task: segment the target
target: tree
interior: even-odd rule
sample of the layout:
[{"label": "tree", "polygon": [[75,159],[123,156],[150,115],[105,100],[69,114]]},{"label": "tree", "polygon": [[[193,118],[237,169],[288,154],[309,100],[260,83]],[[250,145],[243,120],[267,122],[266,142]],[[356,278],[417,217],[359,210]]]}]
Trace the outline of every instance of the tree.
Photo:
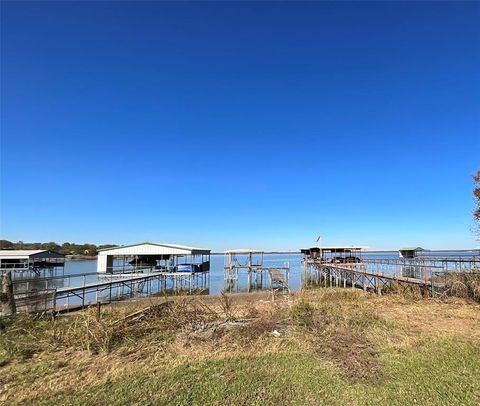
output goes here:
[{"label": "tree", "polygon": [[480,236],[480,170],[478,170],[476,174],[473,176],[474,184],[474,188],[473,192],[475,203],[475,208],[473,214],[475,223],[477,224],[478,228],[477,232]]},{"label": "tree", "polygon": [[56,243],[54,242],[50,242],[48,243],[42,244],[42,249],[44,249],[52,251],[59,251],[61,247]]},{"label": "tree", "polygon": [[0,240],[0,249],[14,249],[15,244],[12,242],[8,240]]}]

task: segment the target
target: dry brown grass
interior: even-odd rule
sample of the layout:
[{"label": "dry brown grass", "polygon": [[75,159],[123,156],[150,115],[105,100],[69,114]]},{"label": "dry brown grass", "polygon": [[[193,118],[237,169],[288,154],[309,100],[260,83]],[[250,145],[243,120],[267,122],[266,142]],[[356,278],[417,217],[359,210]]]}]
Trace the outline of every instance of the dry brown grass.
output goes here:
[{"label": "dry brown grass", "polygon": [[74,388],[78,390],[98,383],[107,383],[120,377],[128,377],[146,368],[155,369],[167,364],[170,368],[192,359],[196,360],[228,357],[248,353],[257,353],[262,350],[268,351],[269,340],[262,336],[270,334],[280,313],[277,306],[261,300],[253,301],[230,299],[231,306],[226,313],[222,298],[196,298],[188,297],[171,300],[166,306],[164,300],[151,300],[103,308],[100,321],[96,320],[96,310],[91,309],[55,319],[37,320],[31,317],[22,316],[2,333],[2,344],[7,346],[13,343],[21,329],[24,348],[4,356],[3,377],[0,381],[0,402],[29,402]]},{"label": "dry brown grass", "polygon": [[444,295],[449,296],[453,296],[472,299],[480,304],[480,272],[476,271],[477,272],[471,272],[457,272],[447,273],[444,278],[445,278],[445,286]]},{"label": "dry brown grass", "polygon": [[391,298],[386,297],[375,300],[375,306],[377,313],[388,319],[393,321],[405,331],[430,337],[438,337],[457,336],[473,338],[480,338],[480,305],[476,304],[469,300],[458,298],[434,299],[426,299],[416,302],[411,302],[397,298],[395,305],[393,307]]}]

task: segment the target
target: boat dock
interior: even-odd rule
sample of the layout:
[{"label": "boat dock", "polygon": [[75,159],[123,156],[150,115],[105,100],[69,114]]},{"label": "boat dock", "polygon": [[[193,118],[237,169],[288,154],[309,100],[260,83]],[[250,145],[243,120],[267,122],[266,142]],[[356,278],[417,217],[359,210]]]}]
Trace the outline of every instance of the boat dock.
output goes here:
[{"label": "boat dock", "polygon": [[304,276],[306,284],[315,284],[327,287],[327,286],[360,288],[365,291],[372,290],[380,294],[391,288],[393,284],[406,285],[414,285],[424,287],[431,289],[432,283],[430,279],[427,280],[382,272],[369,271],[367,261],[350,266],[346,266],[342,264],[316,263],[310,263],[306,266],[308,270]]},{"label": "boat dock", "polygon": [[290,264],[287,262],[281,266],[269,267],[264,265],[264,252],[260,250],[248,249],[234,249],[225,251],[224,274],[224,289],[228,292],[238,292],[241,284],[240,278],[246,273],[246,283],[248,292],[255,290],[269,289],[273,292],[281,292],[285,293],[289,291]]},{"label": "boat dock", "polygon": [[[148,242],[99,250],[97,262],[97,272],[32,278],[21,277],[13,281],[13,290],[17,307],[28,312],[60,311],[74,307],[76,308],[99,303],[110,303],[139,295],[178,293],[208,292],[210,264],[210,250],[173,244],[153,243]],[[34,256],[45,255],[37,252]],[[24,261],[28,265],[28,256]]]},{"label": "boat dock", "polygon": [[[144,273],[99,275],[92,273],[51,278],[45,278],[41,281],[35,280],[18,280],[14,282],[14,290],[17,307],[28,312],[63,311],[74,308],[81,308],[99,303],[105,304],[127,299],[136,296],[145,296],[165,293],[166,294],[181,293],[188,294],[208,291],[208,277],[207,273],[167,272],[148,272]],[[71,280],[83,280],[83,283],[70,285]],[[53,286],[60,281],[65,286]],[[42,287],[37,288],[39,282]],[[33,282],[37,283],[32,288]]]},{"label": "boat dock", "polygon": [[65,255],[49,250],[42,250],[0,250],[0,273],[11,272],[22,274],[27,274],[32,273],[38,276],[49,274],[54,274],[59,271],[64,271]]},{"label": "boat dock", "polygon": [[406,289],[414,287],[420,288],[423,294],[433,296],[443,291],[446,284],[446,276],[451,273],[480,270],[480,257],[460,258],[446,258],[430,257],[426,255],[418,256],[409,254],[398,258],[365,258],[362,254],[362,247],[326,247],[322,249],[310,249],[302,250],[303,255],[302,262],[302,281],[305,286],[311,285],[359,288],[365,291],[371,291],[381,294],[395,288],[401,288]]}]

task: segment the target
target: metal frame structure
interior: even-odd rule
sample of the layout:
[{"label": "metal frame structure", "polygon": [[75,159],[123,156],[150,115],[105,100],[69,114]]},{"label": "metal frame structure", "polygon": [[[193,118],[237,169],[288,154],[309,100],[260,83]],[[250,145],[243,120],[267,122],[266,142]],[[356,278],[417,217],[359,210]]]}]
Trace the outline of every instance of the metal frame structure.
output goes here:
[{"label": "metal frame structure", "polygon": [[314,247],[301,249],[300,251],[303,255],[302,262],[306,262],[313,261],[327,263],[336,263],[349,264],[362,262],[362,254],[366,249],[368,247],[360,246],[327,246],[323,247]]},{"label": "metal frame structure", "polygon": [[2,273],[10,271],[16,273],[27,273],[32,272],[39,276],[44,271],[51,271],[60,268],[64,269],[65,259],[65,255],[49,250],[0,250],[0,272]]},{"label": "metal frame structure", "polygon": [[197,272],[209,272],[210,268],[210,250],[205,249],[172,244],[146,242],[144,243],[130,245],[111,248],[99,251],[97,263],[97,273],[124,273],[128,272],[132,273],[149,271],[154,272],[184,272],[190,270],[192,273]]},{"label": "metal frame structure", "polygon": [[406,247],[404,248],[399,249],[399,252],[400,258],[409,259],[413,259],[419,256],[425,255],[423,253],[427,251],[421,247]]},{"label": "metal frame structure", "polygon": [[[104,304],[122,300],[136,296],[146,296],[154,294],[177,294],[208,293],[209,278],[207,273],[200,273],[178,272],[174,273],[162,272],[150,272],[146,273],[129,273],[122,274],[118,273],[106,274],[88,273],[52,278],[42,278],[39,284],[46,283],[41,288],[32,290],[28,283],[39,282],[39,279],[20,281],[14,282],[14,290],[17,308],[28,312],[65,311],[81,308],[99,303]],[[69,281],[60,287],[52,286],[55,279],[61,279]],[[82,279],[84,283],[70,285],[72,279]],[[91,283],[87,280],[89,276],[98,278]]]},{"label": "metal frame structure", "polygon": [[82,307],[100,302],[108,303],[137,295],[144,295],[164,293],[203,293],[208,292],[210,273],[210,250],[171,244],[143,243],[100,250],[97,262],[97,272],[26,279],[20,279],[14,282],[14,293],[20,307],[24,307],[28,311],[38,311],[43,308],[43,311],[59,311]]},{"label": "metal frame structure", "polygon": [[480,257],[474,256],[460,259],[450,258],[439,258],[425,255],[395,258],[375,258],[369,259],[363,258],[358,262],[336,262],[321,255],[311,254],[311,250],[304,248],[302,262],[302,278],[303,286],[313,285],[360,288],[366,291],[370,290],[380,294],[386,290],[391,289],[395,286],[405,287],[420,287],[424,295],[434,295],[442,290],[444,283],[440,276],[451,272],[480,271]]},{"label": "metal frame structure", "polygon": [[[277,267],[268,267],[264,266],[264,251],[252,249],[236,249],[232,250],[228,250],[224,252],[224,287],[225,291],[232,292],[239,290],[239,277],[241,272],[246,272],[247,276],[247,288],[248,292],[268,288],[272,290],[281,290],[285,292],[289,290],[289,280],[290,266],[289,262],[285,262],[283,266]],[[264,287],[264,280],[268,284]]]}]

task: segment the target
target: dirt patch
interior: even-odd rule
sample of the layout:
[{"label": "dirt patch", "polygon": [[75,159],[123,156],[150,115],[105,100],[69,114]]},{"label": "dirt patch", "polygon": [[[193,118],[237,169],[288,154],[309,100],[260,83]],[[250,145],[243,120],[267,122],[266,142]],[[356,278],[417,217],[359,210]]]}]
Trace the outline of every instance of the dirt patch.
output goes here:
[{"label": "dirt patch", "polygon": [[352,312],[346,312],[334,302],[330,301],[328,296],[323,302],[313,304],[303,299],[299,300],[290,310],[292,321],[302,334],[308,335],[312,352],[323,359],[331,362],[342,370],[343,374],[352,382],[370,383],[381,380],[384,376],[382,372],[378,349],[365,332],[370,329],[385,325],[384,321],[376,316],[361,311],[357,309]]},{"label": "dirt patch", "polygon": [[321,334],[319,338],[315,353],[325,359],[332,361],[336,366],[340,367],[344,374],[351,382],[369,383],[379,381],[384,377],[381,367],[381,363],[378,358],[379,353],[374,344],[363,335],[347,327],[340,327],[331,331],[327,334]]}]

